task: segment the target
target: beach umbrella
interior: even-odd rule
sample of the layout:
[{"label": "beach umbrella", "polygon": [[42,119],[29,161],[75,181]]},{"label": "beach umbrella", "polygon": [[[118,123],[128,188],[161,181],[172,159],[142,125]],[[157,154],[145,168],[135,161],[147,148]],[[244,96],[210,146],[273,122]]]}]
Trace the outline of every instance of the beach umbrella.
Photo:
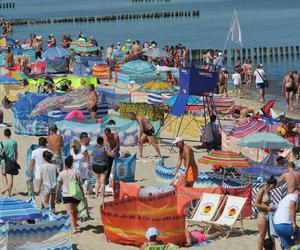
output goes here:
[{"label": "beach umbrella", "polygon": [[62,95],[58,96],[52,96],[45,99],[40,102],[35,106],[30,115],[31,116],[33,116],[42,115],[50,111],[56,110],[58,109],[62,109],[65,105],[70,103],[73,99],[70,97],[65,95]]},{"label": "beach umbrella", "polygon": [[28,79],[28,77],[24,74],[20,72],[13,72],[11,71],[7,73],[4,75],[15,79],[19,81],[26,80],[24,79]]},{"label": "beach umbrella", "polygon": [[141,74],[146,73],[151,73],[155,71],[155,66],[145,61],[139,60],[133,60],[124,64],[121,68],[125,73]]},{"label": "beach umbrella", "polygon": [[152,82],[148,82],[142,85],[138,90],[143,92],[152,93],[168,93],[176,91],[173,87],[172,89],[172,85],[166,82],[156,82],[150,81]]},{"label": "beach umbrella", "polygon": [[287,140],[280,136],[272,133],[259,132],[259,133],[252,134],[244,138],[237,143],[238,146],[251,148],[272,149],[278,149],[289,148],[293,147],[293,144]]},{"label": "beach umbrella", "polygon": [[170,54],[166,51],[159,48],[154,48],[144,53],[144,55],[149,57],[156,58],[170,58]]},{"label": "beach umbrella", "polygon": [[214,151],[209,153],[198,160],[199,163],[216,166],[219,167],[230,167],[239,168],[248,167],[252,165],[252,162],[247,158],[243,156],[239,153],[229,152],[231,151],[224,151],[220,150],[218,151]]},{"label": "beach umbrella", "polygon": [[41,219],[42,215],[40,211],[31,204],[25,201],[20,200],[15,198],[0,198],[0,222],[8,222],[24,220],[31,219]]},{"label": "beach umbrella", "polygon": [[[203,102],[199,97],[195,96],[189,96],[188,102],[187,105],[203,105]],[[174,104],[177,97],[178,96],[173,96],[171,97],[165,101],[164,100],[163,104],[171,107]]]},{"label": "beach umbrella", "polygon": [[21,82],[16,79],[11,77],[5,76],[0,76],[0,84],[5,84],[10,85],[8,84],[15,85],[19,85],[20,83]]},{"label": "beach umbrella", "polygon": [[72,50],[73,50],[77,53],[91,53],[99,50],[99,48],[94,45],[94,44],[86,42],[80,41],[82,42],[71,42],[69,49]]},{"label": "beach umbrella", "polygon": [[59,58],[71,56],[71,53],[67,50],[61,47],[52,47],[54,48],[50,48],[45,51],[44,56],[46,58]]},{"label": "beach umbrella", "polygon": [[89,95],[89,90],[86,88],[80,88],[76,89],[66,93],[65,95],[73,99],[72,100],[72,101],[63,106],[63,110],[67,111],[71,111],[77,109],[82,109],[87,108],[87,102]]},{"label": "beach umbrella", "polygon": [[262,131],[266,130],[267,126],[265,123],[265,122],[254,119],[251,119],[246,122],[240,125],[237,125],[229,134],[234,137],[238,139],[241,139],[246,137],[250,135],[259,132],[264,132]]}]

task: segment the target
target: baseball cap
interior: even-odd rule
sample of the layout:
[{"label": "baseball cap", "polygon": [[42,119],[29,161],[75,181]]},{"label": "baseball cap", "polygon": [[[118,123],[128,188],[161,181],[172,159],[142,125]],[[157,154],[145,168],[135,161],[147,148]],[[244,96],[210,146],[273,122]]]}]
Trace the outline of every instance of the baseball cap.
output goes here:
[{"label": "baseball cap", "polygon": [[153,227],[152,227],[148,228],[148,229],[145,235],[148,240],[150,240],[150,237],[155,236],[159,237],[160,234],[157,228]]},{"label": "baseball cap", "polygon": [[176,137],[174,141],[173,140],[173,144],[175,144],[179,142],[182,142],[184,140],[180,137]]}]

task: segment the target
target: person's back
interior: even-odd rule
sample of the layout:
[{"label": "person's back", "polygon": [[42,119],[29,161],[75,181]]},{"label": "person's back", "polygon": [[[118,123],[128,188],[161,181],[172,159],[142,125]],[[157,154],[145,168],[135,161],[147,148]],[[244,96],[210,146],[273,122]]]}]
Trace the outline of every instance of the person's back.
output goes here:
[{"label": "person's back", "polygon": [[58,165],[51,163],[45,162],[41,167],[41,171],[43,179],[43,184],[45,185],[50,189],[56,188],[55,187],[56,183],[56,179],[59,169]]},{"label": "person's back", "polygon": [[63,197],[70,197],[70,189],[69,191],[70,182],[73,181],[77,180],[78,177],[79,179],[79,173],[76,169],[70,168],[72,169],[65,169],[59,173],[58,181],[63,183],[63,191],[62,193]]},{"label": "person's back", "polygon": [[62,139],[62,137],[60,135],[56,134],[50,134],[47,139],[48,143],[49,150],[50,149],[53,153],[55,155],[61,155]]},{"label": "person's back", "polygon": [[300,173],[296,171],[295,170],[295,163],[293,162],[289,162],[288,165],[288,171],[280,176],[278,179],[278,183],[282,183],[284,181],[286,182],[288,189],[288,193],[292,193],[297,189],[299,188],[300,182]]},{"label": "person's back", "polygon": [[104,147],[96,145],[93,150],[92,156],[93,154],[93,160],[92,164],[95,165],[107,165],[108,161],[108,158]]},{"label": "person's back", "polygon": [[5,153],[5,157],[9,160],[15,161],[17,156],[16,157],[17,144],[16,140],[10,139],[11,138],[7,138],[2,141],[2,142]]}]

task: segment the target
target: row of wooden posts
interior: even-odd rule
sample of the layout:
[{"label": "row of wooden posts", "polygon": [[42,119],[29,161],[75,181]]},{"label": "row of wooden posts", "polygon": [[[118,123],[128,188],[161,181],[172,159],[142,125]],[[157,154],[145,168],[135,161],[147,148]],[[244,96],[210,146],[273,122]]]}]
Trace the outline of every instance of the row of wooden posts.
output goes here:
[{"label": "row of wooden posts", "polygon": [[14,9],[16,5],[14,2],[6,3],[1,3],[0,1],[0,9]]},{"label": "row of wooden posts", "polygon": [[146,2],[150,2],[148,3],[152,2],[156,2],[154,1],[161,2],[170,2],[170,0],[133,0],[131,1],[135,3],[140,2],[138,3],[143,2],[141,3]]},{"label": "row of wooden posts", "polygon": [[16,19],[11,21],[13,25],[41,24],[61,23],[84,22],[89,22],[114,21],[121,20],[144,19],[151,19],[168,18],[172,18],[195,17],[200,17],[200,10],[194,10],[192,11],[177,11],[157,12],[147,13],[125,14],[120,15],[102,16],[91,16],[73,17],[57,18],[49,19],[51,18],[45,19],[32,19],[28,18],[22,19]]},{"label": "row of wooden posts", "polygon": [[[269,47],[248,48],[234,49],[225,49],[224,51],[220,50],[214,50],[214,55],[216,55],[217,57],[218,52],[223,52],[223,56],[225,61],[229,60],[227,59],[235,60],[239,58],[242,59],[260,59],[270,57],[282,57],[280,58],[292,56],[290,57],[299,56],[300,54],[300,50],[298,45],[296,46],[291,46]],[[192,61],[201,61],[203,56],[208,50],[209,49],[191,49],[190,52],[190,57]]]}]

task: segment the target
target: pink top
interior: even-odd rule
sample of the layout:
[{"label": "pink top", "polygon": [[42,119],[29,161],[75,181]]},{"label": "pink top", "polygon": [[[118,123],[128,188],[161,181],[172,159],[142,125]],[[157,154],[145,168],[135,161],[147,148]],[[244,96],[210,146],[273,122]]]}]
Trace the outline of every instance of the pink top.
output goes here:
[{"label": "pink top", "polygon": [[193,236],[196,240],[197,238],[198,243],[200,243],[206,241],[206,239],[205,234],[198,231],[193,231],[191,232],[192,238]]}]

